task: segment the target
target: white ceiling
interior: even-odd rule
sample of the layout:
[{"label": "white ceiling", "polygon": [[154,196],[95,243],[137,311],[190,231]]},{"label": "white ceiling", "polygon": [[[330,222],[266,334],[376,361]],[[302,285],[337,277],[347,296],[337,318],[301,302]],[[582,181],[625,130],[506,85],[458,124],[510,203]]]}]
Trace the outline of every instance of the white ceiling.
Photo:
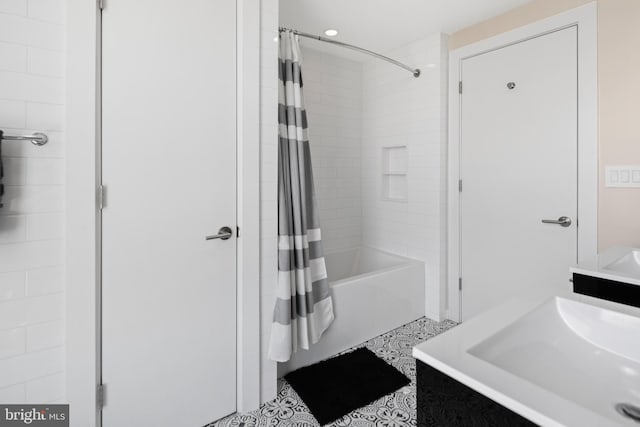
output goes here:
[{"label": "white ceiling", "polygon": [[[280,25],[324,36],[324,30],[330,28],[336,29],[340,32],[334,39],[362,47],[382,53],[429,35],[440,32],[450,34],[458,30],[529,2],[532,0],[280,0]],[[361,61],[366,58],[349,50],[304,38],[303,45]]]}]

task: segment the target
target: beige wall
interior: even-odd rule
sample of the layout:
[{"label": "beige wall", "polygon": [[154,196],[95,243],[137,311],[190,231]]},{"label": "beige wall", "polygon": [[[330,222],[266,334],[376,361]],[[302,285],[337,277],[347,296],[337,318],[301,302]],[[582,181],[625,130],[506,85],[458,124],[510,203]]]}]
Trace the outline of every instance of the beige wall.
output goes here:
[{"label": "beige wall", "polygon": [[[598,10],[599,159],[600,179],[599,197],[598,245],[601,250],[614,245],[627,245],[640,247],[640,189],[604,188],[604,165],[625,164],[640,164],[640,80],[637,76],[640,72],[640,0],[597,0]],[[448,47],[452,50],[590,2],[590,0],[535,0],[530,3],[501,15],[466,28],[451,35]]]},{"label": "beige wall", "polygon": [[519,27],[579,6],[590,2],[593,0],[534,0],[527,4],[485,21],[476,24],[461,30],[451,35],[449,39],[449,49],[453,50],[466,45]]},{"label": "beige wall", "polygon": [[598,14],[599,26],[598,42],[599,68],[599,133],[600,155],[599,230],[599,248],[604,249],[613,245],[630,245],[640,248],[640,189],[604,188],[604,166],[615,164],[640,164],[640,81],[638,77],[640,73],[640,0],[599,0]]}]

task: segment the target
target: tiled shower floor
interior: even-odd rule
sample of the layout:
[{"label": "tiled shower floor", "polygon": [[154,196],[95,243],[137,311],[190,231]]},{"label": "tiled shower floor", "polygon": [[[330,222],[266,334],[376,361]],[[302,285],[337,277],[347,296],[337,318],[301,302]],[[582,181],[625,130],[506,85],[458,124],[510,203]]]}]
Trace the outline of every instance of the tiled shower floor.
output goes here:
[{"label": "tiled shower floor", "polygon": [[[418,320],[377,337],[351,349],[365,346],[409,377],[411,381],[410,385],[380,399],[367,406],[355,411],[328,425],[337,426],[370,427],[368,426],[391,427],[416,426],[416,365],[411,353],[414,346],[455,326],[454,321],[435,322],[425,318]],[[319,426],[320,424],[315,420],[302,400],[286,381],[282,380],[279,384],[279,392],[276,399],[263,405],[256,411],[243,415],[233,414],[205,427],[214,427],[293,426],[298,427]]]}]

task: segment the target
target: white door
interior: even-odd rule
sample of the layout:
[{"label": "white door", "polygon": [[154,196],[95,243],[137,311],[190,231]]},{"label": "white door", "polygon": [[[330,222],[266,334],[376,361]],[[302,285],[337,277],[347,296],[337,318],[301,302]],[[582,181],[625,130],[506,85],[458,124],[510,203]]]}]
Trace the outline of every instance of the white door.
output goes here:
[{"label": "white door", "polygon": [[[463,184],[460,196],[461,264],[462,292],[461,311],[463,320],[515,296],[542,299],[569,290],[569,267],[577,261],[577,33],[575,26],[463,60],[462,66],[460,174]],[[541,220],[557,220],[562,217],[571,218],[570,226],[546,223]]]},{"label": "white door", "polygon": [[[141,426],[202,426],[236,410],[236,127],[236,105],[235,0],[109,0],[103,13],[102,66],[103,130],[102,179],[106,192],[102,236],[102,379],[106,387],[106,404],[103,411],[104,427]],[[216,234],[221,226],[230,226],[234,236],[227,240],[205,240],[205,236]]]}]

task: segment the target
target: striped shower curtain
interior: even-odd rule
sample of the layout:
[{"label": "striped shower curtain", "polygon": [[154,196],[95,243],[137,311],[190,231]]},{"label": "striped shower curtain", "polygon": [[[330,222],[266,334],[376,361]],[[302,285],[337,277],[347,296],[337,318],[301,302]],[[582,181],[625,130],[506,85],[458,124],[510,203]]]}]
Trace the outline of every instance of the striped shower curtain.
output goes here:
[{"label": "striped shower curtain", "polygon": [[292,354],[300,348],[305,349],[317,342],[334,318],[333,308],[325,264],[313,181],[310,150],[307,132],[307,122],[302,90],[301,61],[298,37],[289,31],[282,31],[280,35],[279,56],[279,156],[278,177],[279,181],[278,226],[278,282],[269,349],[269,357],[273,360],[283,362],[289,360]]}]

